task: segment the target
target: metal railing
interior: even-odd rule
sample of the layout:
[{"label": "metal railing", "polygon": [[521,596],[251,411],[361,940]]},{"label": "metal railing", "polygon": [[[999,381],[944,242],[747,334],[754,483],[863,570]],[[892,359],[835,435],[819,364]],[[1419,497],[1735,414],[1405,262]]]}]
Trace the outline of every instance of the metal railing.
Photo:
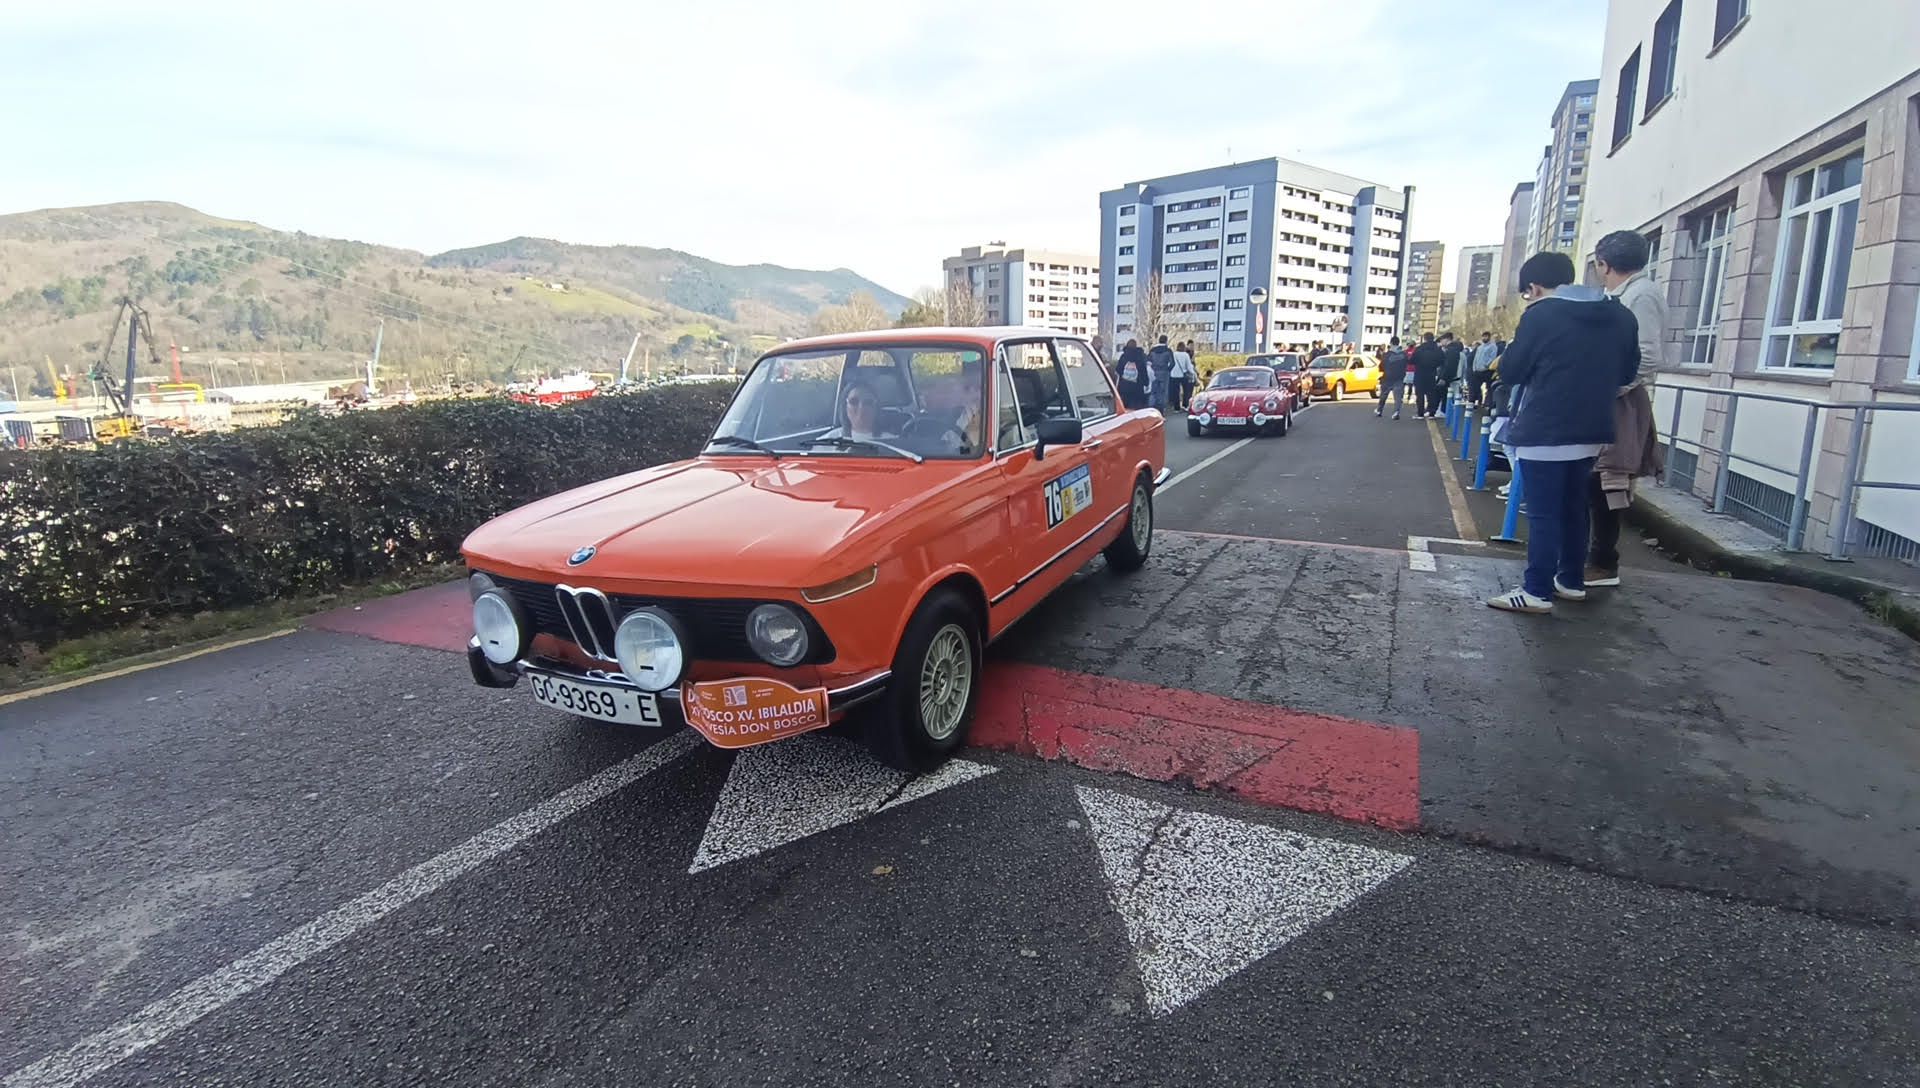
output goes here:
[{"label": "metal railing", "polygon": [[[1655,422],[1656,433],[1668,451],[1670,484],[1684,475],[1686,490],[1694,491],[1699,454],[1711,452],[1716,456],[1711,493],[1711,510],[1727,514],[1729,506],[1736,507],[1736,515],[1782,539],[1789,551],[1804,550],[1811,495],[1809,490],[1823,411],[1849,420],[1849,445],[1826,557],[1835,560],[1849,559],[1854,546],[1857,501],[1861,490],[1874,488],[1920,492],[1920,481],[1864,479],[1867,431],[1876,412],[1920,413],[1920,403],[1824,402],[1777,394],[1673,384],[1656,384],[1650,391],[1657,398],[1665,392],[1673,395],[1665,431]],[[1804,423],[1795,466],[1777,465],[1741,454],[1734,449],[1741,402],[1761,400],[1804,408]],[[1719,424],[1717,448],[1679,435],[1684,405],[1689,395],[1725,399],[1724,415]],[[1867,524],[1868,536],[1878,542],[1873,549],[1912,561],[1915,543],[1883,527]],[[1745,464],[1795,479],[1790,495],[1755,478],[1734,473],[1735,464]],[[1703,414],[1700,429],[1703,439],[1708,428]],[[1685,454],[1686,465],[1677,464]]]}]

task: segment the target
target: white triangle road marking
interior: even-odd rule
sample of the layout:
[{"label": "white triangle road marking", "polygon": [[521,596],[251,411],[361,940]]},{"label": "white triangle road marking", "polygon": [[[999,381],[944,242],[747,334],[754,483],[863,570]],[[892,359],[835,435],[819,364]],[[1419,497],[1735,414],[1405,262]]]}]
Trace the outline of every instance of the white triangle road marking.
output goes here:
[{"label": "white triangle road marking", "polygon": [[756,855],[995,772],[995,767],[955,758],[927,775],[914,777],[882,765],[853,743],[833,737],[801,737],[739,751],[717,800],[688,873],[694,874]]},{"label": "white triangle road marking", "polygon": [[1150,1011],[1157,1017],[1173,1012],[1378,887],[1412,862],[1409,856],[1174,807],[1082,785],[1077,794],[1089,821],[1112,906],[1122,918]]}]

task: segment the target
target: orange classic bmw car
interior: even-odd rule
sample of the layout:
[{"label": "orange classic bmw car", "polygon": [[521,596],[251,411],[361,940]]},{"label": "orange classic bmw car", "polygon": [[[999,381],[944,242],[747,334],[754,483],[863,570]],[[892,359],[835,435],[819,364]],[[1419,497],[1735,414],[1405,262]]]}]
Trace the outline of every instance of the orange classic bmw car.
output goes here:
[{"label": "orange classic bmw car", "polygon": [[904,769],[930,768],[962,743],[981,688],[983,648],[1099,552],[1116,573],[1138,570],[1151,552],[1154,493],[1166,478],[1164,421],[1158,411],[1123,409],[1108,371],[1084,339],[1036,328],[925,328],[819,337],[788,343],[756,361],[699,455],[545,498],[484,523],[463,543],[473,601],[472,676],[481,685],[506,688],[525,678],[534,699],[584,717],[641,726],[692,725],[717,746],[736,749],[851,720],[880,759]]}]

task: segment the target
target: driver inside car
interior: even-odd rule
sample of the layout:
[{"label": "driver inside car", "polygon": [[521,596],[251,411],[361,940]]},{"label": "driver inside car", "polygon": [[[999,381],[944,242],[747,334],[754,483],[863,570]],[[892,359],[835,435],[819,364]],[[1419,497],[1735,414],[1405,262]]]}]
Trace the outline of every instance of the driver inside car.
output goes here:
[{"label": "driver inside car", "polygon": [[820,437],[827,438],[847,438],[856,440],[894,439],[899,435],[880,430],[878,422],[882,403],[877,392],[869,383],[855,380],[848,383],[843,394],[845,425],[831,428]]}]

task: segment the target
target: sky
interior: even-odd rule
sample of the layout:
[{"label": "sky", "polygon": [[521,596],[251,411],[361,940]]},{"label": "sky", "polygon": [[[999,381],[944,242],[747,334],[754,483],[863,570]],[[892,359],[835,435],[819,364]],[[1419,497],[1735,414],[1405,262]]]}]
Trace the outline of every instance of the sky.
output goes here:
[{"label": "sky", "polygon": [[1275,154],[1415,192],[1412,235],[1459,247],[1500,241],[1512,187],[1532,177],[1564,84],[1598,74],[1605,0],[1269,0],[1265,3],[1010,2],[926,5],[907,0],[463,2],[333,0],[309,5],[205,0],[0,5],[0,211],[167,199],[225,218],[434,252],[529,234],[582,243],[664,246],[727,262],[852,269],[902,294],[938,281],[941,258],[985,241],[1094,252],[1100,192],[1134,180]]}]

